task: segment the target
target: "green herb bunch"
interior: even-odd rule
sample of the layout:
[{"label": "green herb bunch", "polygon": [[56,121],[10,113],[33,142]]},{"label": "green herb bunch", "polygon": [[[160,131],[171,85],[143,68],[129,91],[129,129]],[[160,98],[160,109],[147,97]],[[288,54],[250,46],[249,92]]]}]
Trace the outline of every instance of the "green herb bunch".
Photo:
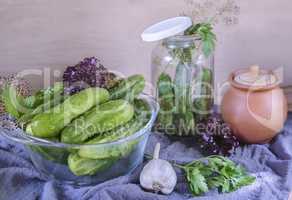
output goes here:
[{"label": "green herb bunch", "polygon": [[174,165],[182,169],[185,173],[189,188],[191,192],[194,196],[202,195],[203,193],[207,192],[211,189],[219,188],[219,192],[228,193],[236,190],[244,186],[250,185],[255,181],[255,177],[248,175],[246,169],[239,165],[237,165],[232,161],[225,157],[219,156],[211,156],[198,160],[196,160],[188,164],[184,165]]},{"label": "green herb bunch", "polygon": [[213,33],[213,28],[211,24],[209,23],[200,23],[198,24],[192,25],[191,27],[186,30],[184,34],[187,35],[197,35],[201,40],[202,49],[205,56],[207,57],[215,50],[216,42],[216,36],[214,32]]},{"label": "green herb bunch", "polygon": [[201,39],[201,43],[203,47],[202,46],[204,55],[207,57],[214,51],[216,42],[216,36],[213,31],[213,28],[215,25],[220,23],[228,26],[238,24],[238,16],[240,12],[240,8],[235,0],[219,0],[215,1],[211,0],[184,0],[189,10],[184,11],[183,15],[190,16],[193,21],[193,25],[189,29],[185,31],[185,35],[193,35],[197,36]]}]

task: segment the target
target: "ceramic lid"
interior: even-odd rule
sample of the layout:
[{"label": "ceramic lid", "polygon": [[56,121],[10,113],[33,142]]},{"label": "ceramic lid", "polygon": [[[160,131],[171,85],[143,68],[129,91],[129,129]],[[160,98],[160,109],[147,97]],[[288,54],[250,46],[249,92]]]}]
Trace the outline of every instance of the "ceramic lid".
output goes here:
[{"label": "ceramic lid", "polygon": [[233,75],[233,81],[240,85],[242,85],[248,87],[261,88],[268,87],[273,85],[278,84],[278,80],[276,76],[273,72],[261,69],[260,68],[259,66],[255,65],[250,67],[248,68],[250,69],[244,70],[239,71]]}]

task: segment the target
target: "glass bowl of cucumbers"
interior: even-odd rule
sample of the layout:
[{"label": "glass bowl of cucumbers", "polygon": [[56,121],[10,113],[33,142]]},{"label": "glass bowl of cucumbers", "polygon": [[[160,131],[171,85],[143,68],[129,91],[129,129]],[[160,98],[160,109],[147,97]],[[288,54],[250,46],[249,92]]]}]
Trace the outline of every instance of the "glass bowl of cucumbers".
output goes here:
[{"label": "glass bowl of cucumbers", "polygon": [[[19,126],[13,129],[1,126],[1,134],[7,138],[18,143],[24,144],[27,151],[35,167],[45,176],[49,179],[53,179],[65,183],[77,185],[94,185],[119,176],[128,174],[138,166],[143,160],[145,147],[153,125],[158,114],[159,106],[155,99],[148,95],[141,93],[144,87],[128,84],[130,88],[126,88],[126,97],[119,87],[125,87],[125,83],[112,90],[108,90],[101,88],[88,88],[66,98],[62,98],[59,103],[51,105],[46,112],[42,106],[42,112],[33,113],[29,112],[27,116],[23,115],[17,119]],[[130,77],[130,82],[136,79],[140,77]],[[21,122],[26,121],[24,127]]]}]

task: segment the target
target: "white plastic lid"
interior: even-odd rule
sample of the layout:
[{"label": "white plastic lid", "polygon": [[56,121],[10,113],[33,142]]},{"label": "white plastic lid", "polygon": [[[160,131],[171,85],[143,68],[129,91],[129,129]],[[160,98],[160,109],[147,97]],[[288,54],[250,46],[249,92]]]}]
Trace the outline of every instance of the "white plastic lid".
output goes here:
[{"label": "white plastic lid", "polygon": [[176,35],[183,32],[191,26],[192,26],[192,22],[191,18],[187,17],[174,17],[176,18],[171,18],[160,22],[149,27],[141,34],[142,39],[147,42],[157,41],[163,39]]}]

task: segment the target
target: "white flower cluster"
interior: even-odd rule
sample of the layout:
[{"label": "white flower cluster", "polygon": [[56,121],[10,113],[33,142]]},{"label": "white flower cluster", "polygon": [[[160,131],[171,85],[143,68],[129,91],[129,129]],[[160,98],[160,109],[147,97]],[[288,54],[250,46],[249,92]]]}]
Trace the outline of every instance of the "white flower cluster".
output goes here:
[{"label": "white flower cluster", "polygon": [[237,0],[215,0],[217,1],[211,0],[184,0],[188,8],[187,9],[183,14],[184,15],[190,16],[192,19],[194,24],[201,23],[210,23],[214,25],[220,23],[222,23],[226,25],[233,25],[238,23],[238,16],[240,13],[240,8],[236,1]]}]

